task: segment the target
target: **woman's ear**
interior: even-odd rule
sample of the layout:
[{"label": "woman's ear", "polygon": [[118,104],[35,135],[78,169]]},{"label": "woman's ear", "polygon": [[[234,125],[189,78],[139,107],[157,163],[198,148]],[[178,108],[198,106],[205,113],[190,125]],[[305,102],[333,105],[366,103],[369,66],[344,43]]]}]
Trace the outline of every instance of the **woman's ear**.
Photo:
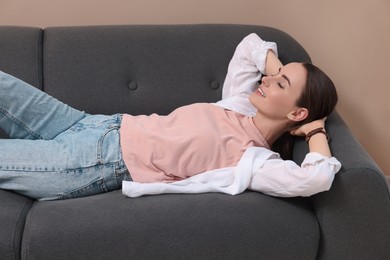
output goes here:
[{"label": "woman's ear", "polygon": [[299,107],[295,110],[291,111],[287,116],[287,118],[293,121],[297,122],[302,121],[306,119],[309,113],[308,109]]}]

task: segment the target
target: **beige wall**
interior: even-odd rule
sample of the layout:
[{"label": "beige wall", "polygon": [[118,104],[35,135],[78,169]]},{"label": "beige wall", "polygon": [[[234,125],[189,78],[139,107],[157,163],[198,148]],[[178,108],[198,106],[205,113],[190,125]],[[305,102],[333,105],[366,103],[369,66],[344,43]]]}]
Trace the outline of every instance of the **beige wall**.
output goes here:
[{"label": "beige wall", "polygon": [[325,70],[334,79],[340,95],[340,102],[337,108],[356,136],[386,174],[390,175],[390,49],[390,0],[329,0],[325,1],[303,0],[239,0],[109,0],[0,0],[0,25],[23,25],[44,27],[68,25],[121,24],[157,24],[200,23],[234,23],[266,25],[282,29],[297,39],[310,53],[314,62]]}]

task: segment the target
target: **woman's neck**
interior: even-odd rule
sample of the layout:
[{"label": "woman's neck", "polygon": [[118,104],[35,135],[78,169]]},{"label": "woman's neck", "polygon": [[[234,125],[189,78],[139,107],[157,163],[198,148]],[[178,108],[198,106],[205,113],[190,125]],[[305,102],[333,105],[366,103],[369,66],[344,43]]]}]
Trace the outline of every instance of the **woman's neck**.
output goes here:
[{"label": "woman's neck", "polygon": [[288,119],[272,119],[264,116],[258,113],[255,113],[257,114],[253,117],[253,121],[256,127],[260,132],[266,140],[271,147],[273,143],[284,133],[289,129],[289,123]]}]

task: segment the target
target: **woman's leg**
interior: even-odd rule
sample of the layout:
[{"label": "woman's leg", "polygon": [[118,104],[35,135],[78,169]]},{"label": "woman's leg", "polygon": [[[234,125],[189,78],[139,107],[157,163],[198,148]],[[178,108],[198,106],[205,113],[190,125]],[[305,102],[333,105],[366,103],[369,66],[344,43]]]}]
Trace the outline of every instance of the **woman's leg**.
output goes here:
[{"label": "woman's leg", "polygon": [[72,108],[23,81],[5,73],[0,71],[0,127],[8,134],[10,138],[17,139],[37,139],[50,140],[70,127],[80,120],[85,117],[85,113]]},{"label": "woman's leg", "polygon": [[0,189],[11,190],[29,197],[41,200],[46,200],[72,198],[97,194],[121,188],[122,180],[129,175],[123,161],[119,141],[119,131],[121,120],[121,115],[105,116],[99,115],[95,116],[88,116],[81,120],[73,126],[56,137],[52,140],[38,140],[0,139]]}]

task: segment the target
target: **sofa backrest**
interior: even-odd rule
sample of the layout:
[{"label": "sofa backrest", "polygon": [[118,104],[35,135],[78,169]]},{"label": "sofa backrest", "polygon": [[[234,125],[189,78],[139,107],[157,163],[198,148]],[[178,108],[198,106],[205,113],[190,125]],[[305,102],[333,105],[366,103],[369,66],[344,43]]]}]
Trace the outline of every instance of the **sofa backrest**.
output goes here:
[{"label": "sofa backrest", "polygon": [[39,28],[8,26],[0,26],[0,70],[13,75],[39,88],[42,88],[42,42],[43,30]]},{"label": "sofa backrest", "polygon": [[228,64],[238,43],[249,33],[256,32],[264,39],[278,42],[280,55],[283,62],[298,61],[308,61],[310,58],[303,48],[290,36],[278,30],[260,26],[233,25],[124,25],[117,26],[52,27],[44,29],[43,52],[43,87],[46,92],[75,107],[90,113],[100,113],[109,114],[123,112],[134,114],[148,114],[153,113],[166,114],[179,106],[195,102],[215,102],[221,98],[222,87]]},{"label": "sofa backrest", "polygon": [[285,63],[293,61],[310,61],[309,56],[302,46],[286,33],[276,29],[262,26],[204,24],[206,25],[138,25],[104,26],[50,27],[45,29],[24,27],[0,26],[0,69],[20,78],[78,109],[91,113],[111,114],[115,113],[148,114],[153,113],[166,114],[179,106],[196,102],[214,102],[220,99],[228,64],[238,43],[248,34],[254,32],[260,35],[265,40],[277,42],[281,60]]}]

